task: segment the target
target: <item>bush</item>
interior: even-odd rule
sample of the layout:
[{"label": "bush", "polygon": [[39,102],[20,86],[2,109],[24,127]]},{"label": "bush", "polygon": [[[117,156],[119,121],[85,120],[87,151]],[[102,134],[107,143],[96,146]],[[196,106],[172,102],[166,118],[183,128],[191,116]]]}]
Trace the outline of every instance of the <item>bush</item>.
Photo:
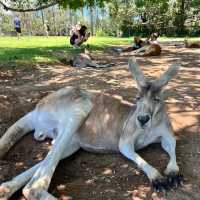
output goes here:
[{"label": "bush", "polygon": [[116,32],[113,30],[109,29],[105,30],[100,29],[96,31],[96,36],[104,37],[109,36],[116,36]]},{"label": "bush", "polygon": [[97,30],[96,32],[96,36],[104,37],[105,36],[109,36],[108,32],[107,34],[106,31],[102,30]]}]

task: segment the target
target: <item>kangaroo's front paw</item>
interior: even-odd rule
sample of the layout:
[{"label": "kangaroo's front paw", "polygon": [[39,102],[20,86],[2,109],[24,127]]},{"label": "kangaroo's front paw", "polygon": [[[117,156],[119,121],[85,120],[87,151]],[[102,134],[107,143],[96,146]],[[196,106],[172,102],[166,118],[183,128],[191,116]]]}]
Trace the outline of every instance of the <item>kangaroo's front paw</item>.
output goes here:
[{"label": "kangaroo's front paw", "polygon": [[152,185],[153,189],[157,192],[165,192],[169,190],[170,188],[168,183],[166,179],[156,179],[152,181]]},{"label": "kangaroo's front paw", "polygon": [[184,181],[184,179],[183,175],[177,174],[175,175],[168,175],[167,178],[168,186],[169,184],[170,188],[175,188],[173,187],[177,188],[178,186],[182,186]]}]

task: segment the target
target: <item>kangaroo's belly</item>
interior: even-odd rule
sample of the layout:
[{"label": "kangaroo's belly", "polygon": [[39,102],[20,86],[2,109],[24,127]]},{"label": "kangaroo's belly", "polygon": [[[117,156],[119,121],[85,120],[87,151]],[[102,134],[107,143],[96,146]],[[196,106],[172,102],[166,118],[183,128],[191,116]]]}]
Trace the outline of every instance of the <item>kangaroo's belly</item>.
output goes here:
[{"label": "kangaroo's belly", "polygon": [[85,123],[78,132],[76,136],[78,142],[81,148],[82,148],[87,151],[92,152],[101,153],[118,152],[119,150],[118,146],[119,144],[120,132],[116,130],[117,131],[112,130],[112,128],[102,127],[94,123],[93,126],[90,126],[86,121],[86,125]]}]

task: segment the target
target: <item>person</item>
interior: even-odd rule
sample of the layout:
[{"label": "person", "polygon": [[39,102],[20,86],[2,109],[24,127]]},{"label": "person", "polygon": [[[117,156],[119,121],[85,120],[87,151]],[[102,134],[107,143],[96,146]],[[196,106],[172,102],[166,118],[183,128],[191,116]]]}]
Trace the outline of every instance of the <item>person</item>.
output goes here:
[{"label": "person", "polygon": [[50,27],[47,20],[46,22],[45,20],[44,27],[45,33],[48,38],[49,35]]},{"label": "person", "polygon": [[90,34],[91,33],[87,32],[87,27],[84,25],[82,25],[80,29],[75,31],[70,38],[70,43],[73,47],[74,48],[80,48],[81,45],[86,41],[87,41],[90,36]]},{"label": "person", "polygon": [[145,41],[146,44],[158,44],[157,38],[159,37],[159,33],[158,32],[154,32],[150,34],[150,35]]},{"label": "person", "polygon": [[130,52],[138,49],[142,47],[143,45],[144,47],[144,41],[139,37],[134,37],[133,44],[130,46],[123,48],[114,48],[113,50],[118,53],[125,52]]},{"label": "person", "polygon": [[14,28],[17,34],[18,40],[21,35],[21,24],[20,20],[18,16],[17,15],[14,19]]},{"label": "person", "polygon": [[135,51],[134,50],[134,55],[141,56],[157,56],[161,54],[162,49],[157,40],[158,36],[159,38],[159,33],[155,32],[153,33],[146,39],[144,43],[146,44],[144,46],[140,48]]},{"label": "person", "polygon": [[81,29],[81,23],[79,21],[75,26],[75,31],[77,31]]},{"label": "person", "polygon": [[117,37],[122,37],[123,35],[123,33],[120,29],[117,33]]},{"label": "person", "polygon": [[147,13],[146,12],[141,15],[141,19],[142,23],[146,23],[147,21]]},{"label": "person", "polygon": [[155,32],[153,33],[144,41],[139,37],[134,37],[133,45],[129,46],[125,48],[114,48],[113,50],[118,53],[125,52],[129,52],[137,50],[147,45],[156,44],[158,44],[157,39],[159,37],[159,33]]}]

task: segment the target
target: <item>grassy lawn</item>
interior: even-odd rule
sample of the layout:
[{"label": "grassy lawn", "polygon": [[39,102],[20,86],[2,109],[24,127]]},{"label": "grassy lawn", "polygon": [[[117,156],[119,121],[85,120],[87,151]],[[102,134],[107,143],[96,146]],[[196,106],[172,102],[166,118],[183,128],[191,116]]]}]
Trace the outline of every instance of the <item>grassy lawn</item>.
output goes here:
[{"label": "grassy lawn", "polygon": [[[76,53],[82,50],[74,50],[69,43],[69,37],[48,37],[50,38],[42,37],[23,37],[19,40],[14,37],[0,37],[0,66],[7,67],[16,67],[18,66],[36,63],[45,62],[49,63],[54,62],[58,59],[50,53],[52,52],[61,50],[67,53]],[[130,38],[125,38],[103,37],[92,37],[88,40],[87,44],[89,44],[93,50],[102,50],[108,46],[117,45],[122,45],[129,44],[132,39]]]},{"label": "grassy lawn", "polygon": [[[32,64],[44,62],[49,63],[55,62],[58,58],[52,55],[51,51],[52,52],[61,50],[69,54],[77,53],[84,50],[74,50],[69,43],[69,37],[48,37],[50,38],[42,37],[21,37],[19,41],[16,37],[0,37],[0,67],[10,67],[10,68],[22,66],[26,67]],[[132,38],[126,38],[104,37],[91,37],[86,44],[89,44],[93,51],[97,51],[102,50],[107,47],[110,47],[114,45],[126,45],[131,43]],[[183,41],[184,38],[171,38],[161,37],[158,41]],[[200,38],[192,38],[193,41]]]}]

